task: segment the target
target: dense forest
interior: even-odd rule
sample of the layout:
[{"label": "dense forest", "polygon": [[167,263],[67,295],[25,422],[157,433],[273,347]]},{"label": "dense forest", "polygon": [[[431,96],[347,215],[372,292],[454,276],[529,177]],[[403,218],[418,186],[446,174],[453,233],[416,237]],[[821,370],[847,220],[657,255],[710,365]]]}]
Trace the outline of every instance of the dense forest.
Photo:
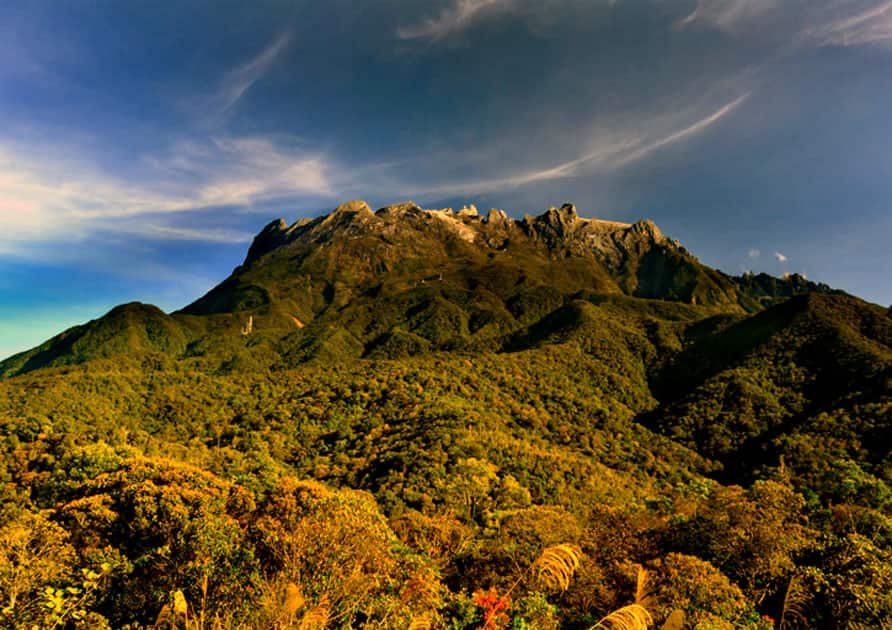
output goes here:
[{"label": "dense forest", "polygon": [[173,315],[145,304],[129,304],[0,363],[0,625],[12,628],[395,628],[426,629],[751,628],[892,628],[892,311],[801,278],[731,277],[707,267],[647,221],[629,225],[579,218],[571,205],[515,222],[499,211],[427,211],[407,203],[374,212],[358,201],[312,221],[272,223],[257,236],[243,265],[210,293]]}]

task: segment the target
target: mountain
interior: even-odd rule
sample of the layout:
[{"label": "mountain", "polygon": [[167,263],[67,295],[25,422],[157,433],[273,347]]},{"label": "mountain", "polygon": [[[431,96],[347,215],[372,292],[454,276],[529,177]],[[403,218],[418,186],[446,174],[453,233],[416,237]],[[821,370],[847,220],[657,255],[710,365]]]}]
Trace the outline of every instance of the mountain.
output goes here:
[{"label": "mountain", "polygon": [[669,239],[649,220],[630,224],[579,217],[572,204],[514,221],[495,208],[482,218],[475,208],[426,210],[408,202],[373,211],[362,201],[345,203],[328,215],[288,225],[284,220],[273,221],[256,236],[242,265],[206,295],[170,317],[149,305],[132,304],[119,307],[100,319],[69,330],[34,349],[0,362],[0,378],[42,367],[69,365],[118,353],[156,351],[182,357],[229,353],[229,362],[244,351],[240,333],[251,319],[251,343],[263,347],[264,363],[292,366],[314,357],[408,354],[439,349],[506,347],[512,336],[579,294],[621,295],[686,303],[731,313],[753,312],[783,296],[826,289],[795,276],[785,279],[733,278],[705,266],[676,241]]},{"label": "mountain", "polygon": [[805,276],[796,273],[786,274],[781,278],[777,278],[764,273],[746,273],[741,276],[731,278],[739,292],[756,300],[763,306],[767,306],[777,303],[795,295],[810,293],[837,294],[844,294],[841,290],[836,290],[823,283],[816,283],[808,280]]},{"label": "mountain", "polygon": [[473,207],[460,210],[424,210],[409,202],[373,211],[362,201],[347,202],[328,215],[313,221],[301,221],[289,227],[282,220],[269,224],[254,241],[245,262],[225,283],[183,311],[196,314],[238,311],[267,306],[286,295],[293,298],[298,291],[294,278],[305,277],[326,285],[310,287],[302,303],[293,304],[308,316],[336,298],[333,287],[338,282],[355,292],[374,288],[386,277],[391,283],[417,283],[436,280],[459,290],[473,290],[467,277],[480,276],[479,285],[500,296],[516,285],[539,286],[546,281],[565,293],[585,288],[607,293],[620,292],[641,297],[675,299],[691,302],[734,303],[737,297],[730,283],[713,271],[703,267],[676,242],[666,238],[652,222],[642,221],[633,225],[580,218],[572,204],[550,209],[542,215],[515,221],[493,208],[484,219]]},{"label": "mountain", "polygon": [[189,607],[232,627],[479,628],[496,608],[517,628],[586,628],[632,602],[645,605],[658,624],[766,630],[781,618],[787,627],[885,627],[892,623],[892,317],[889,310],[800,277],[730,276],[708,267],[646,220],[631,224],[582,218],[570,204],[515,221],[499,210],[425,210],[409,202],[375,210],[354,200],[315,220],[270,222],[255,238],[242,265],[210,292],[172,315],[146,304],[129,303],[0,363],[0,588],[19,565],[36,567],[15,584],[16,599],[0,615],[11,627],[52,626],[91,615],[96,627],[145,625]]}]

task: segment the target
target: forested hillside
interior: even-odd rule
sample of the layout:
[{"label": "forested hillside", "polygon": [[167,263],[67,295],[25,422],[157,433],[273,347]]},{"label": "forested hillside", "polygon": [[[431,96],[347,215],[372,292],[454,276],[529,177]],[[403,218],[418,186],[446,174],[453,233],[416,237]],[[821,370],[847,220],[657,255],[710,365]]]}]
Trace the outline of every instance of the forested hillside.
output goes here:
[{"label": "forested hillside", "polygon": [[359,201],[312,221],[273,222],[257,236],[242,266],[216,288],[176,314],[131,303],[0,363],[0,624],[15,628],[574,628],[880,628],[892,626],[892,426],[892,312],[801,278],[729,277],[704,265],[650,222],[624,224],[580,218],[571,205],[517,221],[494,209],[483,219],[474,209],[429,211],[408,203],[373,211]]}]

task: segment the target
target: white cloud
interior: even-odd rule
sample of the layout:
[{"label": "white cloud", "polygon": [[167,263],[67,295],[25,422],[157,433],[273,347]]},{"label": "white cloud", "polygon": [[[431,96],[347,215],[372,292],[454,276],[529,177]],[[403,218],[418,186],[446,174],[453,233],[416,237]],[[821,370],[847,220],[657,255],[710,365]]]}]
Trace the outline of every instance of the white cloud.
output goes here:
[{"label": "white cloud", "polygon": [[[137,223],[132,226],[132,232],[144,236],[167,240],[207,242],[230,244],[250,243],[254,236],[252,233],[221,229],[211,227],[199,229],[169,226],[155,223]],[[130,230],[126,227],[118,230],[125,233]]]},{"label": "white cloud", "polygon": [[800,38],[824,46],[888,45],[892,44],[892,1],[886,0],[879,2],[866,2],[860,1],[836,3],[830,7],[834,15],[826,18],[816,26],[808,27]]},{"label": "white cloud", "polygon": [[626,131],[609,134],[595,138],[587,152],[574,159],[544,168],[526,171],[519,174],[482,180],[458,182],[424,188],[409,189],[413,193],[424,193],[445,195],[463,192],[488,192],[514,188],[538,182],[570,177],[587,172],[609,172],[645,158],[662,148],[687,139],[706,130],[739,107],[749,97],[747,93],[722,106],[717,110],[675,131],[670,130],[647,132],[643,131],[648,125],[640,123]]},{"label": "white cloud", "polygon": [[[81,159],[70,157],[79,154],[78,147],[42,146],[38,156],[25,147],[0,140],[0,223],[4,228],[0,234],[0,253],[23,253],[31,242],[81,239],[99,231],[143,235],[150,238],[228,242],[245,242],[247,235],[211,226],[206,230],[190,230],[163,219],[164,215],[176,215],[218,206],[249,207],[256,203],[301,195],[330,196],[332,167],[324,156],[281,144],[265,137],[241,137],[177,143],[166,156],[146,158],[137,180],[125,181]],[[62,155],[55,160],[45,155]]]},{"label": "white cloud", "polygon": [[782,253],[780,252],[776,252],[775,251],[774,256],[778,262],[782,263],[786,263],[788,261],[788,257]]},{"label": "white cloud", "polygon": [[426,19],[417,24],[399,28],[397,32],[397,37],[404,40],[419,39],[427,39],[436,40],[466,29],[478,20],[488,15],[508,12],[517,5],[517,0],[453,0],[452,4],[442,10],[437,17]]},{"label": "white cloud", "polygon": [[747,254],[749,258],[754,260],[759,258],[761,254],[761,253],[760,249],[753,248],[749,250]]},{"label": "white cloud", "polygon": [[[395,37],[401,40],[424,40],[432,42],[454,38],[485,21],[510,16],[523,22],[532,33],[539,34],[550,30],[557,18],[565,14],[575,3],[567,0],[448,0],[437,13],[430,12],[427,17],[411,24],[396,28]],[[577,5],[586,9],[597,8],[613,10],[619,0],[574,0]],[[417,6],[428,6],[436,3],[430,2],[417,2]]]},{"label": "white cloud", "polygon": [[185,177],[200,182],[189,203],[197,207],[224,206],[245,206],[262,201],[301,193],[321,195],[333,194],[330,179],[333,169],[324,157],[267,137],[220,137],[202,141],[187,141],[176,144],[168,155],[159,159],[149,159],[150,163],[167,173],[173,179]]},{"label": "white cloud", "polygon": [[774,37],[777,52],[788,54],[798,49],[831,46],[892,46],[892,0],[787,0],[783,2],[776,0],[698,0],[696,8],[674,24],[678,29],[701,26],[749,37],[764,33]]},{"label": "white cloud", "polygon": [[261,52],[251,59],[226,73],[219,85],[206,106],[217,113],[225,112],[235,105],[250,88],[267,73],[275,62],[287,48],[293,37],[291,30],[286,30],[273,39]]},{"label": "white cloud", "polygon": [[732,30],[772,11],[777,8],[777,0],[698,0],[697,6],[694,11],[679,21],[676,26],[683,27],[695,24],[705,24],[723,30]]},{"label": "white cloud", "polygon": [[640,159],[663,147],[688,138],[704,131],[735,110],[749,98],[751,94],[747,93],[726,104],[713,113],[680,130],[647,144],[625,156],[613,165],[617,167]]}]

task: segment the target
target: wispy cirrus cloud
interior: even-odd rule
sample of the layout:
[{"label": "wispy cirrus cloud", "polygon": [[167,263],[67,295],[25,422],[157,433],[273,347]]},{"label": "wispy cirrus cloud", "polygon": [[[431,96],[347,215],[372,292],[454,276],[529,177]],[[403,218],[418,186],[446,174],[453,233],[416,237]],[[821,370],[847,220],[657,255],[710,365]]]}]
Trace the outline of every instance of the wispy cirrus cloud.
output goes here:
[{"label": "wispy cirrus cloud", "polygon": [[880,2],[844,2],[832,5],[833,16],[826,18],[815,26],[811,26],[804,31],[801,38],[824,46],[892,45],[892,1],[884,0]]},{"label": "wispy cirrus cloud", "polygon": [[133,224],[130,231],[126,227],[118,230],[124,233],[131,231],[140,236],[168,241],[183,241],[231,244],[250,243],[254,236],[254,233],[208,227],[209,228],[197,228],[177,227],[150,222]]},{"label": "wispy cirrus cloud", "polygon": [[397,37],[404,40],[421,39],[427,39],[436,40],[461,31],[469,27],[479,20],[488,16],[507,13],[519,6],[518,0],[455,0],[435,17],[427,18],[419,23],[398,28]]},{"label": "wispy cirrus cloud", "polygon": [[293,30],[287,29],[279,34],[260,52],[252,58],[227,72],[209,97],[201,103],[201,108],[204,113],[210,112],[217,115],[225,114],[238,102],[253,85],[267,74],[275,63],[288,48],[293,38]]},{"label": "wispy cirrus cloud", "polygon": [[[246,209],[257,203],[301,195],[330,196],[333,167],[324,156],[294,147],[281,145],[266,137],[226,137],[209,140],[176,143],[166,155],[146,157],[138,178],[123,179],[74,157],[78,152],[77,147],[55,147],[39,156],[14,143],[0,141],[0,220],[4,228],[0,235],[0,254],[27,251],[29,243],[84,238],[101,231],[134,234],[157,240],[191,240],[213,242],[243,242],[249,239],[244,234],[216,226],[208,230],[186,228],[173,222],[173,217],[214,207],[227,206]],[[46,153],[64,156],[56,159],[46,159]]]},{"label": "wispy cirrus cloud", "polygon": [[[528,170],[515,175],[470,181],[456,182],[417,189],[413,191],[431,194],[480,193],[504,190],[541,182],[576,176],[587,172],[608,172],[617,170],[629,164],[642,160],[663,148],[693,137],[707,130],[742,105],[749,98],[750,94],[746,93],[692,122],[678,124],[672,129],[652,122],[649,126],[642,121],[636,126],[629,126],[626,130],[598,137],[592,142],[588,151],[573,159],[549,167]],[[651,133],[640,130],[652,126]]]},{"label": "wispy cirrus cloud", "polygon": [[696,8],[689,14],[677,22],[677,26],[682,27],[699,23],[725,30],[732,30],[746,23],[755,18],[763,16],[777,8],[777,0],[698,0]]},{"label": "wispy cirrus cloud", "polygon": [[699,25],[740,34],[751,35],[753,22],[762,18],[767,30],[786,34],[787,48],[832,46],[889,45],[892,41],[892,0],[790,0],[786,3],[781,3],[777,0],[699,0],[693,11],[676,22],[675,27],[682,28]]},{"label": "wispy cirrus cloud", "polygon": [[613,166],[615,168],[641,159],[663,147],[681,141],[698,134],[710,127],[735,110],[751,96],[748,92],[724,105],[714,112],[698,120],[692,124],[661,138],[647,142],[642,146],[617,159]]},{"label": "wispy cirrus cloud", "polygon": [[189,140],[176,143],[167,155],[147,158],[147,163],[167,175],[169,181],[194,186],[195,191],[188,202],[196,207],[227,206],[247,206],[259,202],[296,194],[331,195],[333,191],[331,178],[335,175],[335,168],[323,154],[292,146],[281,138],[279,142],[269,137],[250,137],[218,137],[205,140]]}]

